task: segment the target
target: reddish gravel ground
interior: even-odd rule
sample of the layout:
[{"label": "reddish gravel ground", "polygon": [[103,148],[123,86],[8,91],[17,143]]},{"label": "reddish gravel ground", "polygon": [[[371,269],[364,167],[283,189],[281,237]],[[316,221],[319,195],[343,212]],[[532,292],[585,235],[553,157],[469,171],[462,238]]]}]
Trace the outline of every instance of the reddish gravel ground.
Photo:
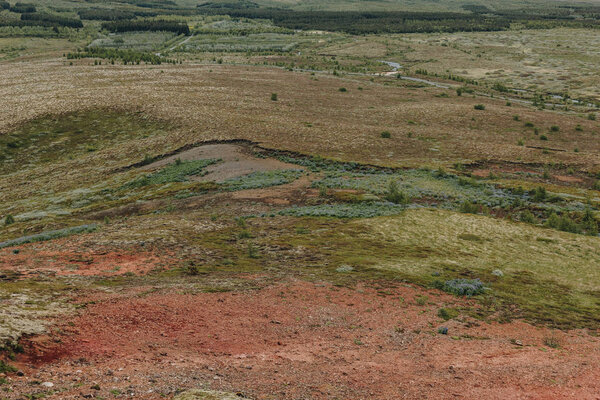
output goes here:
[{"label": "reddish gravel ground", "polygon": [[[254,399],[401,399],[433,398],[498,399],[600,399],[600,340],[582,331],[556,332],[517,321],[507,324],[477,322],[463,316],[447,322],[437,316],[438,308],[468,305],[469,301],[407,285],[383,291],[363,285],[353,289],[295,281],[255,291],[189,294],[148,287],[131,289],[117,293],[97,293],[81,300],[91,302],[77,314],[62,321],[51,336],[34,338],[26,344],[27,352],[16,361],[25,376],[10,376],[8,397],[15,400],[24,394],[48,390],[40,382],[52,382],[55,393],[49,399],[74,399],[91,397],[148,399],[171,398],[177,390],[199,387],[236,391]],[[558,342],[559,348],[550,348],[545,343],[549,337]],[[449,327],[448,335],[437,334],[439,326]]]},{"label": "reddish gravel ground", "polygon": [[158,251],[145,251],[133,248],[131,249],[99,248],[92,250],[81,251],[77,241],[70,238],[48,242],[27,244],[19,247],[19,253],[15,255],[11,249],[0,249],[0,262],[1,270],[14,272],[24,277],[37,275],[58,276],[76,275],[81,276],[114,276],[126,274],[144,275],[155,269],[161,269],[171,261],[172,255],[162,249]]}]

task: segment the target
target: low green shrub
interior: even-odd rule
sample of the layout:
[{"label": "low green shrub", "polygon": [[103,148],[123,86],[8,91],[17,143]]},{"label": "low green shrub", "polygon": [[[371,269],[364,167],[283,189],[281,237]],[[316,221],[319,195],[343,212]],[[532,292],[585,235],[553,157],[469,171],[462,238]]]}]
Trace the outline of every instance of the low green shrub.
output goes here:
[{"label": "low green shrub", "polygon": [[385,195],[385,199],[390,202],[396,204],[407,204],[410,202],[410,198],[406,194],[399,190],[398,185],[395,180],[390,180],[389,187],[387,192]]},{"label": "low green shrub", "polygon": [[533,224],[537,222],[535,217],[531,211],[527,210],[526,210],[522,212],[521,212],[519,217],[520,221]]},{"label": "low green shrub", "polygon": [[404,211],[406,207],[402,205],[378,202],[370,203],[357,203],[335,204],[327,204],[314,206],[294,207],[279,211],[279,215],[297,216],[347,218],[370,218],[380,216],[398,215]]},{"label": "low green shrub", "polygon": [[189,176],[201,176],[207,173],[203,170],[208,166],[214,164],[221,160],[209,159],[186,161],[182,161],[178,159],[173,163],[166,166],[157,172],[139,177],[123,186],[126,188],[135,188],[153,185],[158,185],[173,182],[183,182],[187,181]]},{"label": "low green shrub", "polygon": [[250,174],[229,179],[223,182],[222,185],[228,190],[233,191],[251,189],[263,188],[291,183],[300,177],[305,172],[300,169],[290,169],[287,170],[258,171]]},{"label": "low green shrub", "polygon": [[45,241],[68,236],[80,233],[86,233],[94,231],[98,228],[96,224],[88,224],[79,226],[44,232],[39,234],[31,235],[18,238],[2,242],[0,242],[0,248],[15,246],[23,244],[36,242]]},{"label": "low green shrub", "polygon": [[531,197],[534,202],[541,202],[547,199],[547,192],[545,188],[541,186],[537,186],[530,194]]},{"label": "low green shrub", "polygon": [[441,308],[440,310],[439,308],[437,315],[441,318],[447,321],[451,319],[456,318],[459,314],[459,313],[456,309],[448,308]]},{"label": "low green shrub", "polygon": [[439,281],[435,281],[433,285],[436,288],[444,291],[450,293],[454,294],[458,296],[472,296],[484,293],[486,288],[481,280],[477,278],[478,279],[458,279],[448,280],[444,282]]}]

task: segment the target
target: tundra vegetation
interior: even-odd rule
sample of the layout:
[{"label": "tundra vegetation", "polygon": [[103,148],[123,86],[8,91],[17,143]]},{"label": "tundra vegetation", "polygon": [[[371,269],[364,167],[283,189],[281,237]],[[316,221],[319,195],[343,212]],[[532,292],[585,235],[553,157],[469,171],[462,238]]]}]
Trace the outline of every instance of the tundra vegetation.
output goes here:
[{"label": "tundra vegetation", "polygon": [[[310,295],[289,295],[281,286],[328,287],[327,303],[292,319],[312,331],[337,328],[353,333],[346,346],[378,352],[358,319],[377,316],[374,305],[364,309],[339,311],[356,300],[331,300],[347,290],[361,304],[369,290],[419,323],[411,329],[385,325],[386,345],[410,347],[417,340],[488,341],[503,354],[528,338],[489,337],[468,330],[505,325],[507,332],[535,332],[527,345],[557,352],[583,341],[593,344],[600,327],[600,123],[600,79],[599,75],[600,9],[592,2],[573,5],[533,0],[476,5],[453,1],[383,2],[244,0],[235,1],[139,0],[31,2],[0,1],[0,110],[0,150],[0,347],[1,391],[10,398],[60,398],[81,391],[67,376],[100,362],[100,338],[70,343],[88,331],[79,322],[94,317],[100,329],[138,329],[139,336],[158,331],[149,343],[136,342],[147,360],[163,358],[175,366],[178,346],[214,356],[219,339],[234,341],[224,330],[195,336],[211,320],[239,314],[224,305],[236,296],[261,296],[271,290],[280,291],[274,308],[252,313],[251,320],[261,319],[261,331],[296,332],[278,319],[289,300],[313,301]],[[185,393],[197,371],[164,377],[113,381],[114,364],[100,383],[85,369],[84,389],[105,398],[148,393],[161,397],[193,398],[204,389]],[[273,388],[259,385],[260,368],[232,372],[207,362],[199,374],[209,387],[264,397]],[[187,324],[197,312],[188,307],[207,294],[219,296],[218,316]],[[319,389],[286,380],[292,389],[280,398],[316,397]],[[66,370],[61,382],[30,384],[28,365],[34,365],[44,377]],[[357,388],[346,382],[331,393],[349,399]],[[112,320],[98,317],[107,310],[131,313]],[[165,305],[160,318],[143,312],[157,304]],[[192,296],[172,308],[161,303],[180,296]],[[177,345],[166,350],[156,343],[175,338]],[[421,380],[428,393],[446,397],[452,392],[437,392]],[[272,357],[305,358],[292,352]],[[278,336],[274,348],[287,341]],[[412,292],[407,302],[399,293]]]}]

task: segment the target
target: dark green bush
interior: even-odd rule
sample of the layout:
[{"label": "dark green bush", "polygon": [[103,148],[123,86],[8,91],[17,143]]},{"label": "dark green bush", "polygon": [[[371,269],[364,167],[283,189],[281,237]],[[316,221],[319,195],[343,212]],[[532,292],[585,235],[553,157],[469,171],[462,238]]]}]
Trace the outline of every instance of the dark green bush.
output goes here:
[{"label": "dark green bush", "polygon": [[441,308],[440,310],[439,308],[437,315],[441,318],[447,321],[451,319],[456,318],[459,314],[457,310],[453,309]]},{"label": "dark green bush", "polygon": [[546,226],[555,229],[567,232],[576,233],[581,233],[581,227],[567,215],[564,214],[559,217],[556,213],[552,213],[546,222]]},{"label": "dark green bush", "polygon": [[532,223],[532,224],[537,222],[535,216],[528,210],[524,210],[526,211],[521,212],[520,217],[520,221],[528,223]]},{"label": "dark green bush", "polygon": [[5,218],[5,225],[10,225],[14,223],[15,221],[13,216],[9,214]]},{"label": "dark green bush", "polygon": [[594,236],[598,235],[599,229],[598,221],[596,219],[591,209],[588,208],[584,213],[581,224],[584,231],[589,235]]},{"label": "dark green bush", "polygon": [[16,372],[17,370],[16,368],[12,366],[1,360],[0,361],[0,373],[7,373]]},{"label": "dark green bush", "polygon": [[437,280],[433,282],[433,286],[438,289],[442,290],[446,292],[454,294],[458,296],[472,296],[484,293],[486,289],[482,281],[478,279],[458,279],[448,280],[444,282],[438,281]]},{"label": "dark green bush", "polygon": [[477,204],[472,203],[471,201],[465,200],[460,206],[459,210],[463,213],[477,214],[481,212],[482,210],[482,206]]},{"label": "dark green bush", "polygon": [[390,181],[388,190],[385,196],[385,199],[390,202],[397,204],[408,204],[410,200],[406,194],[399,190],[398,186],[395,180]]},{"label": "dark green bush", "polygon": [[530,197],[531,195],[533,201],[538,202],[540,202],[546,200],[547,196],[547,192],[545,188],[541,186],[537,186],[531,193],[530,191]]}]

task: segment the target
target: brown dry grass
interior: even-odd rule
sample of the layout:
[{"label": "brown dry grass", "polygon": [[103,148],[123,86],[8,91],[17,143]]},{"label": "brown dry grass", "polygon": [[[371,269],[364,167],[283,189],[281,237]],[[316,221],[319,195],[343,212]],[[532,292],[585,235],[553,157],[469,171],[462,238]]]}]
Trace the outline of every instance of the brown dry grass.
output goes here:
[{"label": "brown dry grass", "polygon": [[[576,116],[518,106],[506,107],[503,101],[451,95],[447,98],[435,97],[439,89],[398,87],[367,81],[363,78],[349,79],[284,71],[280,69],[206,65],[172,66],[89,66],[89,60],[81,61],[87,65],[68,66],[61,59],[24,64],[10,63],[4,65],[0,88],[0,109],[8,111],[0,114],[0,132],[7,132],[22,122],[47,113],[59,113],[94,107],[113,107],[140,110],[151,116],[175,122],[180,127],[168,136],[149,139],[133,148],[117,150],[135,153],[142,145],[145,152],[158,154],[191,142],[214,139],[244,138],[260,142],[266,146],[362,162],[402,166],[449,164],[477,160],[502,160],[532,162],[562,162],[594,169],[598,166],[600,145],[595,136],[599,123]],[[531,121],[544,132],[552,125],[561,126],[561,132],[550,135],[550,142],[540,142],[524,128],[522,121]],[[516,145],[523,136],[526,144],[563,148],[568,152],[544,154],[540,151]],[[96,168],[109,164],[109,155],[99,152]],[[382,139],[379,133],[384,130],[392,132],[392,139]],[[473,110],[476,103],[486,103],[486,111]],[[279,102],[270,101],[271,93],[279,93]],[[512,121],[513,114],[521,115],[521,121]],[[577,124],[583,125],[583,132],[574,131]],[[342,86],[348,88],[347,94],[337,90]],[[572,152],[576,146],[580,153]]]}]

